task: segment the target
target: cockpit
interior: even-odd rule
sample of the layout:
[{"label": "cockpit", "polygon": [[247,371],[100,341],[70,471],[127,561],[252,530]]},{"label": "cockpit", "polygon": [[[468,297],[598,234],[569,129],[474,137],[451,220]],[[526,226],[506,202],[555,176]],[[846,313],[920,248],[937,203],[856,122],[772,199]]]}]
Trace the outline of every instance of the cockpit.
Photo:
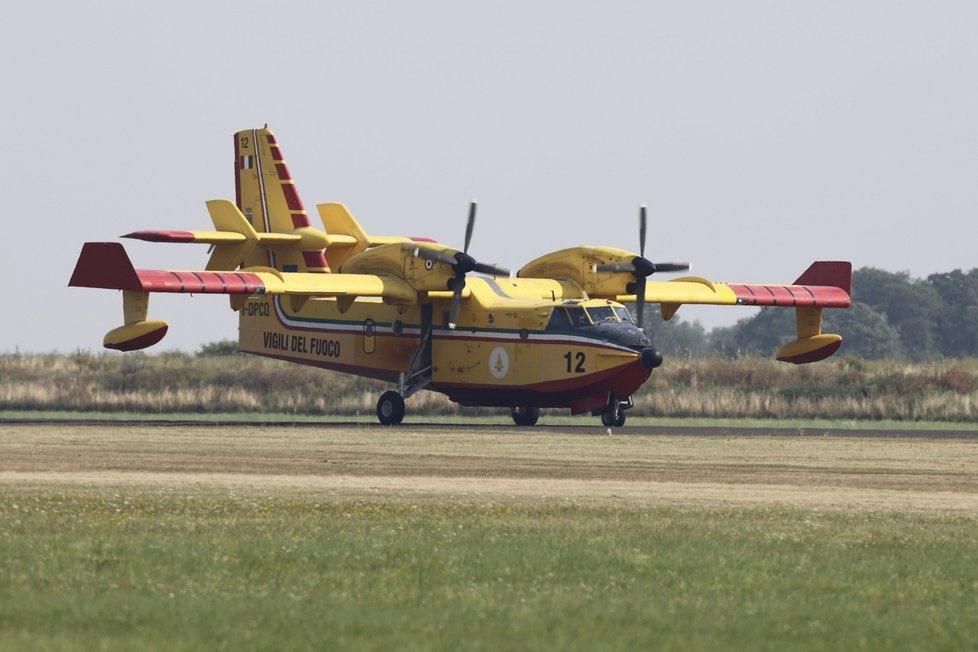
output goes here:
[{"label": "cockpit", "polygon": [[619,305],[608,304],[599,306],[585,306],[572,305],[558,306],[553,309],[546,329],[552,331],[565,331],[570,329],[588,327],[594,325],[608,323],[634,323],[627,309]]},{"label": "cockpit", "polygon": [[635,325],[628,310],[620,304],[591,300],[585,305],[576,301],[567,301],[552,308],[546,330],[555,333],[563,332],[565,337],[595,339],[616,344],[630,349],[640,354],[641,364],[648,369],[656,368],[662,361],[662,357],[654,348],[645,333]]}]

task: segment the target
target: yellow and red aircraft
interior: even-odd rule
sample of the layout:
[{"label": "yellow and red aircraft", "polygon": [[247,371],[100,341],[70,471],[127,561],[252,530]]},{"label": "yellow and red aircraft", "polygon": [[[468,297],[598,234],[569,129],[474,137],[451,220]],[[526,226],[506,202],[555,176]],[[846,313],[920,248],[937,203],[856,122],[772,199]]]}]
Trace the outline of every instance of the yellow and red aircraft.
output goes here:
[{"label": "yellow and red aircraft", "polygon": [[[241,131],[234,135],[236,200],[207,201],[214,231],[138,231],[122,237],[151,241],[207,243],[212,249],[205,269],[193,271],[135,269],[120,242],[85,243],[68,285],[122,290],[124,324],[105,335],[103,346],[127,352],[157,344],[167,332],[166,322],[147,319],[151,292],[226,294],[239,317],[240,351],[376,378],[397,385],[378,399],[377,414],[381,424],[399,424],[405,413],[405,399],[422,389],[440,392],[462,405],[510,407],[516,424],[534,425],[542,408],[570,408],[572,414],[592,412],[607,426],[622,425],[633,394],[663,360],[641,328],[645,303],[658,303],[663,317],[670,319],[683,303],[790,307],[796,310],[797,338],[777,351],[777,359],[802,364],[823,359],[838,351],[842,337],[821,332],[822,308],[844,308],[850,305],[851,263],[817,261],[791,285],[725,284],[690,276],[665,282],[647,280],[653,273],[686,271],[686,263],[655,263],[644,257],[645,209],[640,212],[640,253],[603,246],[582,246],[549,253],[526,264],[513,278],[507,270],[476,261],[468,252],[476,211],[472,203],[462,250],[421,238],[368,236],[343,203],[317,205],[324,229],[312,225],[274,134],[266,128]],[[637,324],[633,322],[623,302],[637,303]]]}]

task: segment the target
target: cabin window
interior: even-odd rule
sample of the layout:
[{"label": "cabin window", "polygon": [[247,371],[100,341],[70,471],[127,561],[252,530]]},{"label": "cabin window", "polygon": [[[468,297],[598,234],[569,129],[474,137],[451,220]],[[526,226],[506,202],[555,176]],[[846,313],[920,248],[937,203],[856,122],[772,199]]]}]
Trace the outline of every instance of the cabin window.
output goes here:
[{"label": "cabin window", "polygon": [[615,314],[611,306],[600,306],[596,307],[591,307],[587,309],[587,312],[590,317],[592,323],[606,323],[608,322],[617,323],[618,319]]},{"label": "cabin window", "polygon": [[584,308],[580,307],[569,307],[565,309],[573,327],[588,326],[590,325],[590,321]]},{"label": "cabin window", "polygon": [[623,306],[615,306],[614,309],[619,318],[622,322],[631,323],[633,321],[629,312],[628,309]]},{"label": "cabin window", "polygon": [[571,324],[566,311],[563,307],[555,307],[552,312],[550,319],[547,325],[547,330],[566,330],[570,328]]}]

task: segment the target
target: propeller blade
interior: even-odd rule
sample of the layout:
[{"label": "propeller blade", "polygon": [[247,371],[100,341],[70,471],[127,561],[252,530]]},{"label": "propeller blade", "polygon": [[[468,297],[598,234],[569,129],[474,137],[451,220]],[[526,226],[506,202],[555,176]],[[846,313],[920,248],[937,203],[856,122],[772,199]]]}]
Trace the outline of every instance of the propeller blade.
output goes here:
[{"label": "propeller blade", "polygon": [[630,263],[619,263],[617,264],[604,264],[595,266],[595,271],[602,273],[635,272],[636,268],[634,264]]},{"label": "propeller blade", "polygon": [[477,202],[473,199],[470,203],[470,207],[466,227],[463,250],[450,255],[442,251],[427,251],[420,247],[415,253],[424,257],[451,265],[456,277],[450,286],[453,292],[450,308],[448,325],[449,329],[455,329],[461,304],[462,294],[465,287],[465,275],[472,271],[493,276],[510,277],[510,270],[490,264],[480,263],[467,253],[472,239],[477,208]]},{"label": "propeller blade", "polygon": [[465,286],[465,280],[463,276],[457,279],[453,289],[453,295],[449,315],[449,319],[448,328],[454,330],[456,327],[457,321],[460,308],[461,296]]},{"label": "propeller blade", "polygon": [[640,227],[639,231],[640,243],[640,256],[644,258],[645,254],[646,235],[647,229],[646,204],[640,204]]},{"label": "propeller blade", "polygon": [[646,287],[646,277],[643,276],[636,279],[636,307],[637,327],[644,332],[645,295]]},{"label": "propeller blade", "polygon": [[470,208],[467,223],[465,235],[463,252],[467,254],[473,233],[477,204],[476,200],[472,199],[470,203]]},{"label": "propeller blade", "polygon": [[686,271],[690,269],[690,264],[687,262],[671,262],[667,263],[654,263],[655,272],[675,272]]},{"label": "propeller blade", "polygon": [[472,271],[492,276],[499,276],[508,278],[511,272],[507,269],[489,264],[480,263],[476,263],[475,267]]},{"label": "propeller blade", "polygon": [[630,272],[636,278],[648,276],[659,270],[659,266],[642,257],[636,257],[629,263],[613,263],[598,265],[594,268],[596,272],[613,273]]},{"label": "propeller blade", "polygon": [[429,249],[422,247],[417,247],[414,251],[414,256],[433,261],[438,262],[454,267],[458,262],[454,255],[445,251]]}]

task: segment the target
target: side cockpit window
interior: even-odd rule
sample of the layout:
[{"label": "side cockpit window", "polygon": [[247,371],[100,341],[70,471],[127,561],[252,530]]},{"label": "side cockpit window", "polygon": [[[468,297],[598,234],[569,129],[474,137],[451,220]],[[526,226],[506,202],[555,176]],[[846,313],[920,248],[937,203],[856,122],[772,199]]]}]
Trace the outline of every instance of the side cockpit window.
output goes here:
[{"label": "side cockpit window", "polygon": [[580,307],[568,307],[566,310],[568,316],[572,327],[590,326],[590,321],[584,308]]},{"label": "side cockpit window", "polygon": [[550,319],[547,325],[547,330],[553,330],[557,331],[570,329],[571,323],[566,311],[563,307],[555,307],[552,312]]}]

